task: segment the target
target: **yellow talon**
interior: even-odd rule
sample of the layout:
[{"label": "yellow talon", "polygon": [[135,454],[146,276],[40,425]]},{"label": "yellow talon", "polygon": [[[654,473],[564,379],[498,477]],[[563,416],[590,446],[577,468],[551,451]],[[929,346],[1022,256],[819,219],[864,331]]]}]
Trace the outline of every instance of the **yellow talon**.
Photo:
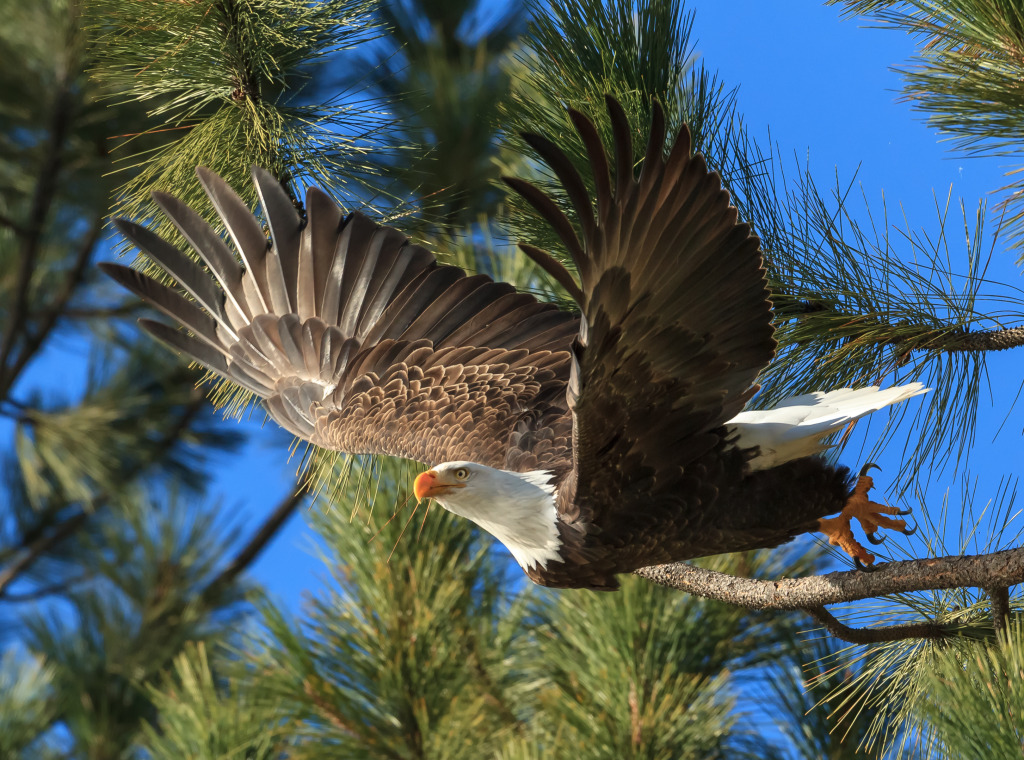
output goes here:
[{"label": "yellow talon", "polygon": [[898,531],[908,535],[915,531],[907,529],[907,522],[902,519],[892,519],[891,515],[904,515],[910,513],[890,506],[876,503],[869,500],[867,494],[874,484],[872,478],[864,473],[868,468],[864,467],[853,491],[841,513],[836,517],[819,519],[819,531],[825,534],[830,544],[839,547],[854,559],[855,563],[860,562],[868,566],[872,565],[876,559],[855,538],[851,529],[851,519],[856,518],[872,543],[881,543],[882,539],[877,539],[873,536],[879,528]]}]

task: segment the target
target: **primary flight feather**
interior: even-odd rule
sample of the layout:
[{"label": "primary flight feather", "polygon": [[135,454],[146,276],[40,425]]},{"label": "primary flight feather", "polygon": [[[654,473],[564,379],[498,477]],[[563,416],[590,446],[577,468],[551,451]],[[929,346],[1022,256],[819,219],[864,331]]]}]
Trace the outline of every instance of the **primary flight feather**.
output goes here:
[{"label": "primary flight feather", "polygon": [[614,144],[610,157],[590,119],[569,111],[587,150],[597,196],[592,200],[582,178],[558,146],[539,135],[526,136],[565,187],[583,238],[552,198],[526,181],[506,179],[552,226],[572,258],[575,275],[542,250],[521,247],[577,301],[579,317],[486,277],[439,264],[427,250],[357,212],[345,216],[323,191],[308,190],[303,220],[279,182],[258,167],[252,173],[272,241],[231,187],[207,169],[196,170],[232,241],[231,248],[198,214],[169,195],[154,193],[154,199],[197,253],[203,265],[141,226],[119,219],[119,229],[182,287],[186,296],[128,267],[105,263],[103,270],[186,329],[142,319],[145,330],[261,399],[271,416],[288,431],[319,446],[351,453],[402,456],[434,465],[415,480],[414,491],[477,523],[502,541],[532,580],[550,586],[613,589],[616,575],[640,567],[726,552],[776,546],[806,531],[821,530],[861,563],[874,561],[850,532],[850,518],[858,517],[871,539],[878,526],[907,531],[896,510],[867,500],[871,482],[819,457],[828,437],[854,419],[927,390],[917,383],[890,389],[846,389],[788,399],[770,411],[742,411],[756,390],[755,377],[774,357],[772,314],[758,239],[739,221],[720,180],[692,150],[684,127],[666,153],[664,116],[657,105],[639,177],[634,169],[630,126],[620,104],[608,97]]}]

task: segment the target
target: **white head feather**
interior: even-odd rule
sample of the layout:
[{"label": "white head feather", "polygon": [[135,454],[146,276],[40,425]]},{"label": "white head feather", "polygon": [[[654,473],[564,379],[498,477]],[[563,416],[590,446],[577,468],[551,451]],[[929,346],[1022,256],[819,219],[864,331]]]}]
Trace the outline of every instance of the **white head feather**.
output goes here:
[{"label": "white head feather", "polygon": [[[446,482],[458,482],[460,486],[434,497],[447,511],[471,520],[503,543],[524,570],[539,565],[545,568],[548,561],[560,559],[559,549],[561,542],[558,532],[554,490],[549,471],[517,473],[496,469],[468,461],[443,462],[430,470]],[[466,477],[454,478],[456,472]]]}]

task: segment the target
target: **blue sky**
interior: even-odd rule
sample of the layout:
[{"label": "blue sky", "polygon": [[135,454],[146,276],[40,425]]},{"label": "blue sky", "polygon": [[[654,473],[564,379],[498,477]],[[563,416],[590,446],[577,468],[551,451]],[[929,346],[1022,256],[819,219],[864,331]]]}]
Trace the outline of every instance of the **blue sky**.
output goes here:
[{"label": "blue sky", "polygon": [[[908,104],[897,102],[900,78],[890,67],[904,63],[914,51],[913,40],[900,32],[863,28],[857,19],[841,20],[839,9],[810,3],[720,2],[706,0],[687,4],[695,13],[695,54],[729,86],[739,86],[738,108],[753,136],[766,145],[770,138],[786,161],[807,160],[820,186],[845,185],[855,176],[876,220],[881,218],[884,198],[892,225],[938,233],[936,204],[944,205],[951,190],[954,205],[962,198],[971,219],[979,202],[1003,184],[1004,165],[997,159],[968,158],[953,152]],[[992,396],[981,400],[977,446],[971,458],[970,476],[979,478],[978,503],[994,496],[1000,478],[1011,475],[1021,456],[1021,414],[1012,412],[997,439],[996,434],[1019,389],[1024,367],[1024,353],[1010,351],[988,357]],[[287,461],[287,436],[268,425],[239,456],[224,459],[219,488],[232,495],[224,506],[253,526],[285,495],[296,465]],[[297,610],[303,591],[316,587],[325,570],[311,550],[316,538],[303,519],[293,519],[252,568],[252,573],[284,606]],[[953,504],[959,503],[964,468],[949,468],[929,486],[926,502],[938,504],[948,486]],[[997,243],[989,275],[991,279],[1020,284],[1014,256]],[[953,260],[967,256],[960,211],[953,211],[949,230]],[[898,436],[881,461],[888,471],[896,472],[901,445]],[[844,461],[857,466],[858,447],[850,447]],[[859,197],[851,207],[864,209]],[[877,483],[884,489],[884,471]]]},{"label": "blue sky", "polygon": [[[934,240],[941,234],[936,210],[951,202],[946,230],[954,271],[966,272],[966,232],[958,205],[962,199],[972,232],[979,201],[989,202],[984,251],[992,249],[996,226],[993,208],[1002,196],[991,194],[1005,184],[1006,158],[971,158],[952,150],[947,136],[939,135],[909,103],[899,101],[901,78],[891,67],[904,66],[915,51],[915,41],[903,32],[867,27],[863,19],[840,20],[840,9],[812,3],[704,2],[687,3],[695,12],[696,51],[707,67],[718,72],[724,83],[740,86],[738,105],[752,134],[767,143],[769,134],[782,156],[808,160],[819,187],[846,185],[854,176],[876,222],[887,212],[891,227],[918,232]],[[1024,452],[1021,440],[1023,414],[1013,407],[1024,375],[1024,353],[1019,350],[986,355],[988,383],[979,402],[977,443],[967,462],[945,469],[930,482],[924,499],[913,500],[936,519],[947,488],[952,509],[960,509],[965,477],[978,482],[975,508],[996,497],[1000,480],[1013,477]],[[996,239],[987,278],[1019,289],[1021,284],[1016,252],[1010,252]],[[881,462],[890,473],[898,470],[902,439],[896,435]],[[842,460],[856,466],[858,447],[848,447]],[[856,195],[849,206],[865,219],[864,201]],[[947,534],[947,549],[955,550],[957,537]],[[993,285],[982,292],[1005,293],[1007,288]],[[875,481],[884,489],[885,471]],[[916,553],[914,544],[903,544]]]}]

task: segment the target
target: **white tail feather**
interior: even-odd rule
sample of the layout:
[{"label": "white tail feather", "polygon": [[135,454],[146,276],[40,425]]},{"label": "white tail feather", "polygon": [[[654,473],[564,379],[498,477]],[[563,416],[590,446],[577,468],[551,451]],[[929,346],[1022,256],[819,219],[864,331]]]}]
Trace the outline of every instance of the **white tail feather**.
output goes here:
[{"label": "white tail feather", "polygon": [[819,392],[785,399],[772,409],[743,411],[727,423],[728,430],[737,436],[735,446],[743,448],[758,446],[761,452],[748,464],[754,470],[768,469],[792,460],[820,453],[829,447],[823,440],[849,423],[873,412],[931,390],[916,382],[905,385],[881,390],[876,386],[854,389],[845,388],[829,392]]}]

